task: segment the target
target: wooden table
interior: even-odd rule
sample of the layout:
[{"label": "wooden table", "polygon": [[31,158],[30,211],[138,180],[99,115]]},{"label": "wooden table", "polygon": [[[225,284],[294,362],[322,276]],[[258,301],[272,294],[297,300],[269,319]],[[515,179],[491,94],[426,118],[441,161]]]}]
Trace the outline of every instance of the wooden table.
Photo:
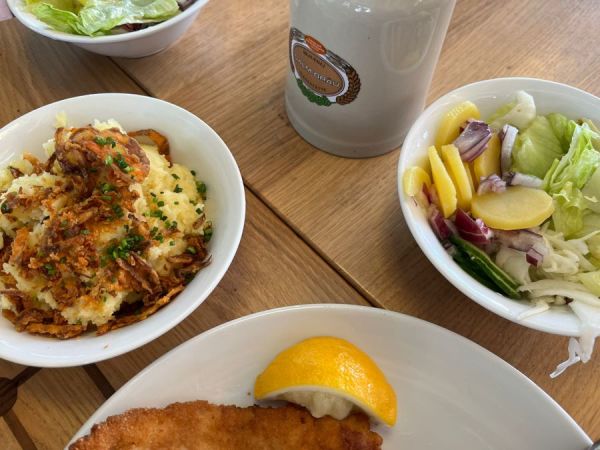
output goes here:
[{"label": "wooden table", "polygon": [[[236,157],[245,181],[248,204],[246,227],[237,257],[219,287],[190,317],[168,333],[137,350],[111,360],[87,366],[65,369],[31,369],[0,360],[0,376],[20,379],[17,404],[0,419],[0,449],[59,449],[103,401],[141,369],[180,343],[216,325],[253,312],[294,304],[325,302],[368,304],[409,314],[440,325],[461,334],[487,348],[530,377],[567,410],[592,438],[600,438],[600,383],[598,354],[589,364],[576,366],[554,381],[547,375],[566,355],[567,339],[529,330],[506,321],[470,301],[439,275],[418,249],[402,218],[396,192],[397,151],[369,160],[341,159],[316,150],[297,135],[285,116],[282,93],[287,69],[288,1],[214,0],[208,4],[190,30],[174,47],[155,56],[137,60],[109,59],[37,36],[13,20],[0,24],[0,126],[41,105],[66,97],[99,92],[130,92],[154,96],[178,104],[202,118],[220,134]],[[595,0],[572,2],[557,0],[458,1],[429,94],[429,102],[455,87],[476,80],[501,76],[532,76],[565,82],[600,96],[600,40],[597,36],[600,11]]]}]

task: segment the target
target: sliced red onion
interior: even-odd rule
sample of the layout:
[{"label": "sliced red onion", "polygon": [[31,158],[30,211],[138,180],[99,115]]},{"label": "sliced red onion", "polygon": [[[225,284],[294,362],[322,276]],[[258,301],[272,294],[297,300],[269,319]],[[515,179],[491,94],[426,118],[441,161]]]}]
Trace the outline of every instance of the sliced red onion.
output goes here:
[{"label": "sliced red onion", "polygon": [[506,191],[506,182],[497,175],[493,174],[489,176],[481,179],[477,190],[477,194],[480,195],[484,194],[488,192],[500,193]]},{"label": "sliced red onion", "polygon": [[491,134],[483,139],[474,147],[460,156],[463,161],[470,162],[477,158],[478,156],[486,150],[489,142],[491,138]]},{"label": "sliced red onion", "polygon": [[486,149],[488,143],[492,136],[492,132],[488,124],[482,121],[474,120],[469,120],[465,128],[453,143],[458,149],[461,155],[461,159],[468,162],[472,161]]},{"label": "sliced red onion", "polygon": [[524,174],[517,172],[506,172],[503,177],[507,184],[512,186],[517,185],[534,188],[541,188],[543,184],[543,180],[537,177],[532,175]]},{"label": "sliced red onion", "polygon": [[542,260],[548,253],[548,249],[541,235],[530,230],[522,230],[509,231],[503,230],[494,230],[495,239],[503,245],[526,253],[533,249],[537,254],[541,255]]},{"label": "sliced red onion", "polygon": [[444,217],[436,206],[432,204],[428,210],[428,220],[432,229],[440,241],[444,241],[448,239],[452,233],[451,229],[448,226]]},{"label": "sliced red onion", "polygon": [[481,219],[474,219],[467,213],[461,209],[457,209],[454,221],[459,233],[462,238],[476,245],[483,246],[490,243],[492,236],[491,230],[485,225]]},{"label": "sliced red onion", "polygon": [[512,153],[516,138],[518,133],[518,129],[516,127],[506,124],[502,129],[499,136],[502,141],[501,156],[501,168],[502,174],[506,172],[511,169],[512,163]]},{"label": "sliced red onion", "polygon": [[534,266],[536,267],[540,267],[543,261],[544,257],[544,256],[533,247],[526,252],[526,259],[529,264]]}]

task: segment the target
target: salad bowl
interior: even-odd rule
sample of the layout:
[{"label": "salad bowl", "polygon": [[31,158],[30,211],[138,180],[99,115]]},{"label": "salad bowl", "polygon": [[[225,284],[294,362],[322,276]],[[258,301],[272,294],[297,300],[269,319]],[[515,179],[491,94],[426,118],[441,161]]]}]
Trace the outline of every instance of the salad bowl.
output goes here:
[{"label": "salad bowl", "polygon": [[437,270],[460,291],[487,309],[507,319],[533,329],[565,336],[591,338],[592,344],[595,333],[594,317],[590,317],[590,323],[585,323],[567,306],[554,306],[542,313],[530,315],[532,305],[524,300],[514,300],[490,289],[474,279],[461,268],[446,251],[432,230],[424,212],[404,191],[401,177],[410,166],[424,166],[427,160],[427,148],[433,144],[437,130],[444,114],[457,104],[469,100],[479,107],[482,119],[488,117],[500,107],[514,100],[516,91],[525,91],[533,97],[539,114],[560,113],[572,119],[588,118],[597,123],[600,119],[600,99],[591,94],[561,83],[531,78],[501,78],[476,82],[459,88],[443,96],[428,107],[412,126],[403,144],[398,167],[398,189],[402,211],[407,224],[418,245]]},{"label": "salad bowl", "polygon": [[79,35],[58,31],[50,27],[28,11],[24,0],[7,0],[9,8],[14,16],[24,25],[32,31],[54,40],[70,43],[94,53],[115,57],[138,58],[155,54],[167,48],[183,35],[190,26],[209,0],[197,0],[186,9],[173,17],[157,24],[140,30],[118,34],[98,36],[91,36]]}]

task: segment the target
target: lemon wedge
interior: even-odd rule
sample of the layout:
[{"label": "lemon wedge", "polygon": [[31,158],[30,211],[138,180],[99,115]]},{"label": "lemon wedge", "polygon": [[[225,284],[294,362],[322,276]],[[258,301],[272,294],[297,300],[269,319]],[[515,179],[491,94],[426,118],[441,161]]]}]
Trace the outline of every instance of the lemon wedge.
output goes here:
[{"label": "lemon wedge", "polygon": [[284,399],[304,406],[316,417],[327,415],[340,419],[346,417],[353,407],[357,407],[373,418],[391,426],[395,424],[397,412],[397,405],[395,392],[379,368],[368,355],[346,340],[333,337],[314,337],[302,341],[279,353],[261,374],[257,378],[254,388],[254,395],[257,400]]}]

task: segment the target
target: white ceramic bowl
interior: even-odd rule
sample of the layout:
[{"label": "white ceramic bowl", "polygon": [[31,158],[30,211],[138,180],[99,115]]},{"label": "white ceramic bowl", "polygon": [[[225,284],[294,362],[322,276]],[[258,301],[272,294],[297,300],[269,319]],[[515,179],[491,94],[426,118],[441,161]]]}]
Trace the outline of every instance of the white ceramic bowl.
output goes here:
[{"label": "white ceramic bowl", "polygon": [[491,311],[509,320],[537,330],[568,336],[581,336],[581,322],[568,307],[553,308],[549,311],[520,320],[519,315],[531,307],[528,303],[510,299],[491,290],[477,282],[460,268],[445,251],[431,229],[422,210],[404,194],[402,186],[402,175],[406,169],[414,165],[424,165],[426,161],[426,148],[432,144],[443,114],[456,104],[469,99],[478,106],[484,119],[502,105],[513,100],[516,90],[524,90],[534,97],[539,115],[554,112],[560,112],[571,118],[586,117],[600,123],[600,99],[579,89],[562,84],[545,80],[526,78],[500,78],[477,82],[459,88],[443,96],[428,107],[419,117],[410,130],[403,144],[400,156],[398,170],[398,188],[401,206],[406,221],[417,243],[430,261],[448,281],[470,298]]},{"label": "white ceramic bowl", "polygon": [[37,109],[15,120],[0,130],[0,168],[19,157],[25,150],[40,157],[45,157],[41,145],[53,135],[56,114],[65,111],[69,125],[85,125],[96,119],[102,120],[114,118],[127,130],[154,128],[167,136],[170,142],[173,160],[195,170],[199,179],[203,180],[208,187],[206,207],[207,216],[214,222],[214,234],[208,247],[213,259],[173,301],[145,320],[98,336],[91,332],[77,338],[63,341],[56,339],[17,332],[9,321],[0,316],[0,358],[27,365],[43,367],[64,367],[86,364],[110,358],[132,350],[156,338],[174,327],[196,309],[215,288],[227,270],[236,252],[242,233],[245,214],[245,196],[241,175],[234,159],[226,145],[208,125],[189,112],[175,105],[149,97],[126,94],[97,94],[66,99]]},{"label": "white ceramic bowl", "polygon": [[190,26],[208,0],[197,0],[187,9],[174,17],[156,25],[137,31],[115,35],[94,37],[75,35],[54,30],[26,10],[24,0],[6,0],[11,11],[20,22],[33,31],[51,39],[71,43],[92,52],[108,56],[135,58],[147,56],[158,52],[166,48],[176,41]]}]

